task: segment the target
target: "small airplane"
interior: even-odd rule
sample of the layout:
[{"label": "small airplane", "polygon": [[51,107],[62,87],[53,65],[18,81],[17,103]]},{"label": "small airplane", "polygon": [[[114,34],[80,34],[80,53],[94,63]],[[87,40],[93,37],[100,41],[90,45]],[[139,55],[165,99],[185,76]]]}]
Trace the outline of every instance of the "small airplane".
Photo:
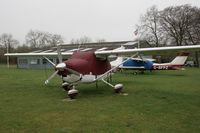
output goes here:
[{"label": "small airplane", "polygon": [[[52,78],[56,75],[58,75],[62,78],[63,84],[62,82],[62,86],[67,92],[68,90],[68,96],[72,99],[73,99],[77,96],[78,92],[78,90],[76,90],[75,86],[81,83],[94,83],[98,81],[102,81],[113,88],[114,88],[115,92],[117,93],[121,93],[123,86],[124,85],[120,84],[113,85],[105,80],[106,78],[110,76],[111,73],[121,65],[125,63],[130,59],[136,56],[138,52],[155,51],[175,50],[194,49],[200,49],[200,45],[184,46],[165,47],[147,48],[124,49],[105,50],[103,51],[90,51],[62,52],[61,54],[61,48],[62,44],[57,45],[57,54],[56,52],[50,53],[42,52],[44,53],[8,53],[4,55],[7,56],[42,56],[50,63],[54,66],[55,70],[55,71],[45,82],[45,84],[48,84]],[[113,62],[109,63],[108,56],[110,55],[133,55],[128,58],[120,63],[112,67]],[[56,64],[46,57],[47,56],[58,56],[59,63],[57,64]],[[70,56],[67,60],[63,61],[62,55],[63,56]]]},{"label": "small airplane", "polygon": [[[154,63],[155,60],[153,59],[148,59],[141,57],[135,58],[131,58],[121,65],[120,64],[119,69],[126,70],[138,70],[142,71],[147,70],[151,71],[154,70],[180,70],[185,63],[188,57],[189,53],[185,52],[182,52],[178,54],[171,62],[167,63]],[[110,63],[114,66],[121,63],[126,58],[122,57],[117,57],[116,61]]]}]

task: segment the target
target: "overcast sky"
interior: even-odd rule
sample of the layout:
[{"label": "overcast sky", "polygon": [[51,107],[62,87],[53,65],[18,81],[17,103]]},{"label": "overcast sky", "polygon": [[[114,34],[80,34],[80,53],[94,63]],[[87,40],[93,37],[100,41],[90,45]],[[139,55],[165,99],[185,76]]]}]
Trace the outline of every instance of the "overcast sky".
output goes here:
[{"label": "overcast sky", "polygon": [[160,11],[166,7],[176,5],[189,4],[200,7],[200,0],[134,0],[0,0],[0,35],[3,33],[8,33],[13,35],[13,37],[23,43],[25,39],[25,35],[31,30],[39,30],[62,35],[66,43],[70,42],[71,38],[79,38],[84,36],[88,36],[94,41],[102,38],[107,40],[105,41],[116,41],[133,40],[134,36],[133,33],[135,29],[135,25],[139,23],[139,19],[141,14],[145,14],[146,10],[152,6],[156,5]]}]

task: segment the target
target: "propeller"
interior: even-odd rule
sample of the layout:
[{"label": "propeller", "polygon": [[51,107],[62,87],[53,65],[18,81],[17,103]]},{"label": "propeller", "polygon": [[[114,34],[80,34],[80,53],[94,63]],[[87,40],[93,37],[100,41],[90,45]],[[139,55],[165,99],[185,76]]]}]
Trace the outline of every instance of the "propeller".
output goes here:
[{"label": "propeller", "polygon": [[65,62],[64,64],[63,62],[56,65],[53,63],[51,63],[51,61],[46,57],[44,58],[48,60],[46,61],[48,61],[55,67],[56,71],[45,81],[46,86],[52,78],[56,75],[57,75],[59,71],[65,71],[63,70],[67,68],[65,68],[66,66]]},{"label": "propeller", "polygon": [[56,75],[58,74],[58,72],[66,70],[73,74],[78,75],[76,76],[80,76],[81,79],[82,76],[83,75],[78,72],[69,68],[67,68],[65,63],[63,62],[62,61],[61,47],[60,43],[57,47],[57,52],[59,63],[57,65],[51,61],[51,60],[44,56],[44,57],[49,63],[53,65],[56,70],[45,82],[45,84],[48,84],[51,79]]},{"label": "propeller", "polygon": [[45,84],[48,84],[50,80],[54,77],[56,76],[54,75],[57,75],[59,71],[64,71],[65,68],[66,70],[66,64],[62,62],[61,46],[62,45],[59,45],[61,44],[57,45],[57,52],[59,63],[57,65],[51,61],[51,60],[44,56],[44,57],[49,63],[53,65],[56,70],[45,82]]}]

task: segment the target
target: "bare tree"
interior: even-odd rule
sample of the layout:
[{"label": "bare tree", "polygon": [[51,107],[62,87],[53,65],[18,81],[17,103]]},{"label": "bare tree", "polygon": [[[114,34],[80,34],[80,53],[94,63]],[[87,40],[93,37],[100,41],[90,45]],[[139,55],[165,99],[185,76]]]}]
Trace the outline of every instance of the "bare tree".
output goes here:
[{"label": "bare tree", "polygon": [[[6,58],[5,59],[4,55],[7,51],[8,53],[12,52],[14,48],[16,48],[19,43],[16,39],[15,40],[11,34],[7,34],[5,33],[1,35],[0,38],[0,58],[1,62],[5,62]],[[8,57],[7,57],[7,62],[9,67],[10,58]]]},{"label": "bare tree", "polygon": [[184,41],[185,41],[185,44],[190,45],[190,44],[195,45],[196,45],[200,43],[200,20],[199,22],[200,18],[200,8],[194,7],[193,6],[190,10],[190,16],[189,21],[190,19],[190,24],[188,26],[186,30],[186,37]]},{"label": "bare tree", "polygon": [[[7,49],[10,50],[16,47],[17,47],[17,46],[19,43],[20,42],[13,38],[14,37],[10,34],[7,34],[5,33],[1,35],[0,38],[0,43],[1,47],[5,48],[9,48]],[[8,52],[10,52],[9,50]]]},{"label": "bare tree", "polygon": [[26,40],[26,45],[27,43],[30,47],[34,48],[38,48],[40,44],[39,39],[41,35],[40,32],[36,31],[30,30],[26,36],[25,38]]},{"label": "bare tree", "polygon": [[147,10],[146,14],[142,15],[140,21],[141,19],[141,26],[137,26],[139,29],[140,34],[141,32],[141,38],[142,40],[146,40],[146,42],[149,46],[153,47],[154,46],[158,47],[160,45],[163,38],[161,33],[159,21],[159,12],[156,6],[153,6]]},{"label": "bare tree", "polygon": [[[200,18],[200,8],[194,7],[192,7],[191,12],[192,15],[190,17],[190,25],[188,26],[186,36],[188,37],[185,40],[185,44],[191,45],[189,44],[196,45],[200,43],[200,20],[199,22]],[[195,63],[197,67],[200,67],[199,58],[199,51],[195,51]]]},{"label": "bare tree", "polygon": [[[158,11],[155,6],[151,7],[144,16],[141,17],[141,22],[142,22],[140,26],[138,26],[142,35],[142,39],[150,46],[156,46],[166,44],[179,45],[177,46],[184,45],[195,45],[200,43],[200,9],[197,7],[193,7],[190,5],[186,4],[186,5],[168,7],[161,11]],[[199,62],[198,57],[199,52],[195,52],[195,61],[197,65],[198,66],[199,66]]]},{"label": "bare tree", "polygon": [[41,48],[45,47],[56,46],[56,44],[61,43],[63,43],[63,40],[61,35],[55,34],[51,34],[47,32],[44,32],[36,30],[35,31],[31,30],[30,30],[26,36],[26,42],[30,47],[35,48]]},{"label": "bare tree", "polygon": [[57,34],[50,34],[49,40],[50,38],[49,42],[50,46],[55,46],[60,43],[64,43],[62,36]]},{"label": "bare tree", "polygon": [[[182,45],[195,45],[199,43],[200,43],[200,9],[196,7],[192,7],[191,5],[186,5],[188,4],[174,7],[169,7],[161,11],[161,17],[160,21],[162,25],[163,31],[164,32],[169,36],[171,37],[171,42],[175,42],[175,44],[179,46]],[[198,53],[200,52],[196,51],[195,54],[195,62],[197,66],[199,66]]]},{"label": "bare tree", "polygon": [[187,31],[191,24],[192,19],[191,18],[191,17],[193,14],[191,10],[192,10],[192,7],[189,5],[180,5],[182,6],[171,7],[165,8],[161,13],[160,18],[161,16],[160,22],[162,26],[163,30],[166,34],[167,35],[171,37],[171,39],[175,41],[176,45],[181,46],[179,45],[184,45],[185,41],[183,41],[187,39]]}]

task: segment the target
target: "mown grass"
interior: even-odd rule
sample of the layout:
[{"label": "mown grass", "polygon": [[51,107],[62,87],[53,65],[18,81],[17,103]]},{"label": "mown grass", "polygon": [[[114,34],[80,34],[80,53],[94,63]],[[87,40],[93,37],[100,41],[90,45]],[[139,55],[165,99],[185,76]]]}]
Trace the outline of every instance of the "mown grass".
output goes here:
[{"label": "mown grass", "polygon": [[0,66],[0,132],[4,133],[17,132],[23,133],[30,132],[42,132],[46,133],[53,132],[76,132],[87,133],[91,132],[110,133],[121,133],[144,132],[150,133],[161,132],[191,132],[196,133],[200,132],[200,69],[188,68],[184,71],[156,71],[152,73],[147,72],[143,75],[134,75],[128,72],[114,74],[112,79],[114,84],[119,82],[124,84],[124,91],[128,93],[128,96],[116,95],[110,87],[100,82],[98,88],[96,88],[95,84],[85,84],[77,87],[80,93],[75,101],[68,102],[62,100],[67,97],[66,92],[62,91],[60,84],[61,82],[57,76],[47,87],[43,84],[47,74],[48,75],[52,73],[52,71],[37,70],[19,69],[13,67],[9,69],[3,66]]}]

